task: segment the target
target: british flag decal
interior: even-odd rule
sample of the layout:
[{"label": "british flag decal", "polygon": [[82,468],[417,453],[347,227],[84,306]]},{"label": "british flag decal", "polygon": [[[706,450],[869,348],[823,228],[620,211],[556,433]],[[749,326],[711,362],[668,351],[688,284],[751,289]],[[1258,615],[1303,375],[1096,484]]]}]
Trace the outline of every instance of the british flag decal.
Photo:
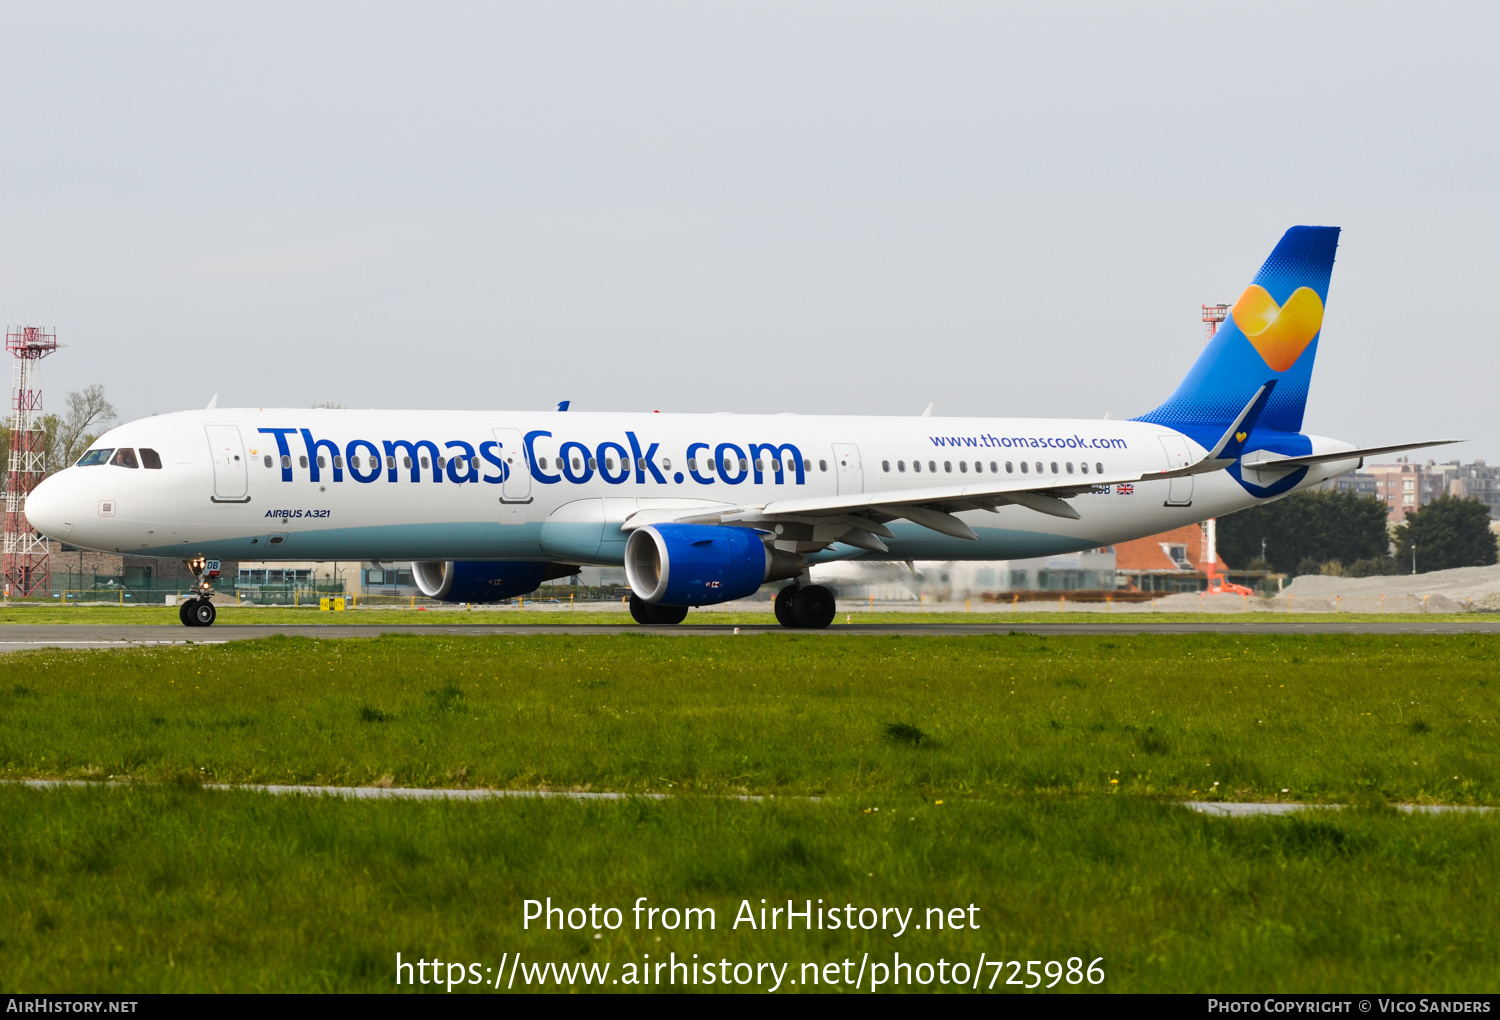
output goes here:
[{"label": "british flag decal", "polygon": [[1116,493],[1122,495],[1129,495],[1134,493],[1134,484],[1121,484],[1116,487]]}]

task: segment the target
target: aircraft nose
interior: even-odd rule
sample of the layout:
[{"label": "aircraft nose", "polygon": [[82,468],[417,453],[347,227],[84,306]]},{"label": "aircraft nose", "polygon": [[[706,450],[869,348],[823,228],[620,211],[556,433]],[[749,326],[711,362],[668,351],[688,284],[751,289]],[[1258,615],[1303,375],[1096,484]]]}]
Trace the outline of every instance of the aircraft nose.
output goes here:
[{"label": "aircraft nose", "polygon": [[72,532],[75,518],[75,507],[68,481],[60,476],[54,476],[43,480],[25,499],[25,515],[32,528],[47,537],[60,540],[68,537]]}]

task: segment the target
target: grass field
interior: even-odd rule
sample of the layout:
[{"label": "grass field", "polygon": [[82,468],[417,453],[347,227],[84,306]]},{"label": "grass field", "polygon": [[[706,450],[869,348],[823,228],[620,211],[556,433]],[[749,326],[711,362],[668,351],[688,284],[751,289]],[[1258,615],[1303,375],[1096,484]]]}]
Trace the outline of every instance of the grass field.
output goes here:
[{"label": "grass field", "polygon": [[[0,787],[0,929],[3,990],[266,991],[394,989],[396,955],[495,966],[518,951],[526,963],[608,964],[617,978],[625,965],[669,958],[791,963],[784,976],[798,982],[804,962],[927,961],[1103,959],[1105,991],[1495,991],[1500,978],[1500,891],[1493,879],[1500,824],[1479,816],[1412,817],[1376,810],[1250,820],[1213,819],[1127,797],[948,802],[895,796],[833,802],[746,803],[708,799],[616,802],[371,803],[171,789],[39,791]],[[928,908],[977,905],[977,931],[759,931],[732,926],[742,900],[762,900],[915,909],[911,922],[921,924]],[[522,930],[523,900],[548,896],[560,906],[617,906],[625,923],[617,932]],[[714,930],[634,930],[629,909],[640,895],[656,906],[714,908]]]},{"label": "grass field", "polygon": [[[1483,613],[1409,614],[1247,612],[1243,613],[1105,613],[1096,611],[992,612],[935,611],[931,612],[883,612],[853,607],[837,616],[834,628],[849,622],[860,624],[1011,624],[1059,623],[1076,624],[1229,623],[1428,622],[1492,623],[1500,634],[1500,615]],[[219,624],[378,625],[635,625],[628,612],[602,609],[530,608],[363,608],[342,612],[323,612],[311,607],[245,607],[216,602]],[[182,626],[175,608],[162,606],[69,606],[11,603],[0,606],[0,624],[92,624]],[[775,626],[775,616],[768,610],[738,612],[716,611],[689,613],[687,624]]]},{"label": "grass field", "polygon": [[405,635],[337,642],[281,637],[222,645],[98,652],[43,651],[7,656],[0,691],[0,777],[161,779],[190,775],[217,782],[279,782],[810,795],[886,793],[983,797],[1047,794],[1125,794],[1173,798],[1500,803],[1500,690],[1494,667],[1500,636],[1408,636],[848,637],[776,634],[739,637],[569,636],[464,637]]},{"label": "grass field", "polygon": [[[1500,684],[1492,676],[1500,636],[849,637],[772,634],[740,637],[394,635],[372,640],[274,638],[223,645],[106,652],[39,651],[6,655],[0,687],[0,778],[126,778],[128,784],[40,791],[0,784],[0,991],[391,990],[396,955],[496,966],[518,951],[528,963],[610,963],[611,973],[668,955],[793,965],[850,959],[927,961],[1104,959],[1105,991],[1495,991],[1500,988],[1500,818],[1495,814],[1402,815],[1386,803],[1500,804]],[[805,932],[730,930],[739,902],[793,898],[860,907],[980,907],[978,931]],[[665,801],[354,802],[201,789],[206,780],[668,792]],[[620,931],[523,931],[522,900],[549,896],[564,906],[616,906],[627,913]],[[1256,819],[1204,818],[1169,802],[1187,799],[1341,801],[1352,809]],[[715,931],[633,931],[628,909],[640,895],[656,906],[715,908]]]}]

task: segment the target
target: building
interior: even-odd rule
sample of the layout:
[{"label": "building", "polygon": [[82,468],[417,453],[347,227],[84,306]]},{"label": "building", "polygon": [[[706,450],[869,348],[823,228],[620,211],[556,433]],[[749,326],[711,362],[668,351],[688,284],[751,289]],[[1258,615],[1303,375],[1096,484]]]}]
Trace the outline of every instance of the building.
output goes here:
[{"label": "building", "polygon": [[1380,492],[1378,479],[1372,474],[1356,471],[1334,478],[1318,484],[1315,488],[1331,491],[1352,492],[1360,496],[1378,497]]},{"label": "building", "polygon": [[1400,522],[1408,513],[1425,505],[1438,496],[1447,492],[1446,475],[1430,459],[1426,464],[1414,463],[1408,458],[1399,458],[1395,464],[1367,464],[1364,472],[1376,479],[1376,496],[1386,503],[1389,522]]},{"label": "building", "polygon": [[[53,545],[51,571],[53,591],[89,591],[122,588],[128,591],[178,591],[187,588],[193,582],[193,575],[183,560],[136,556],[82,550],[66,544]],[[231,582],[239,569],[238,561],[222,561],[221,576]]]},{"label": "building", "polygon": [[1205,563],[1205,533],[1202,525],[1191,524],[1156,535],[1115,544],[1118,586],[1132,590],[1159,592],[1194,592],[1202,590],[1206,584],[1206,573],[1200,566]]},{"label": "building", "polygon": [[362,574],[360,561],[240,561],[232,575],[226,569],[223,576],[233,578],[236,589],[250,589],[264,587],[293,587],[326,590],[332,590],[342,585],[349,587],[359,583]]},{"label": "building", "polygon": [[1455,460],[1437,466],[1435,470],[1442,472],[1448,494],[1460,498],[1478,498],[1488,506],[1492,521],[1500,521],[1500,465],[1490,466],[1480,459],[1468,464],[1462,464]]},{"label": "building", "polygon": [[814,582],[828,587],[840,598],[885,601],[963,601],[1012,592],[1110,591],[1115,589],[1116,558],[1113,548],[1105,547],[1054,556],[1002,561],[915,561],[910,568],[903,563],[850,561],[828,563],[814,567]]}]

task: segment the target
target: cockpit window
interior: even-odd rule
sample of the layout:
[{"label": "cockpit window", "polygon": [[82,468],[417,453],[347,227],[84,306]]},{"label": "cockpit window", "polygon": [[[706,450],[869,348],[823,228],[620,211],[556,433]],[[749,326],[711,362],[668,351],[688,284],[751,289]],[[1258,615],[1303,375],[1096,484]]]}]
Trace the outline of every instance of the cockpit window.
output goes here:
[{"label": "cockpit window", "polygon": [[162,469],[162,464],[161,459],[155,450],[148,448],[139,448],[139,454],[143,467],[147,469]]},{"label": "cockpit window", "polygon": [[90,450],[78,461],[76,466],[95,466],[107,464],[114,451],[112,448]]},{"label": "cockpit window", "polygon": [[110,462],[112,465],[135,469],[139,467],[134,450],[130,448],[119,448]]}]

